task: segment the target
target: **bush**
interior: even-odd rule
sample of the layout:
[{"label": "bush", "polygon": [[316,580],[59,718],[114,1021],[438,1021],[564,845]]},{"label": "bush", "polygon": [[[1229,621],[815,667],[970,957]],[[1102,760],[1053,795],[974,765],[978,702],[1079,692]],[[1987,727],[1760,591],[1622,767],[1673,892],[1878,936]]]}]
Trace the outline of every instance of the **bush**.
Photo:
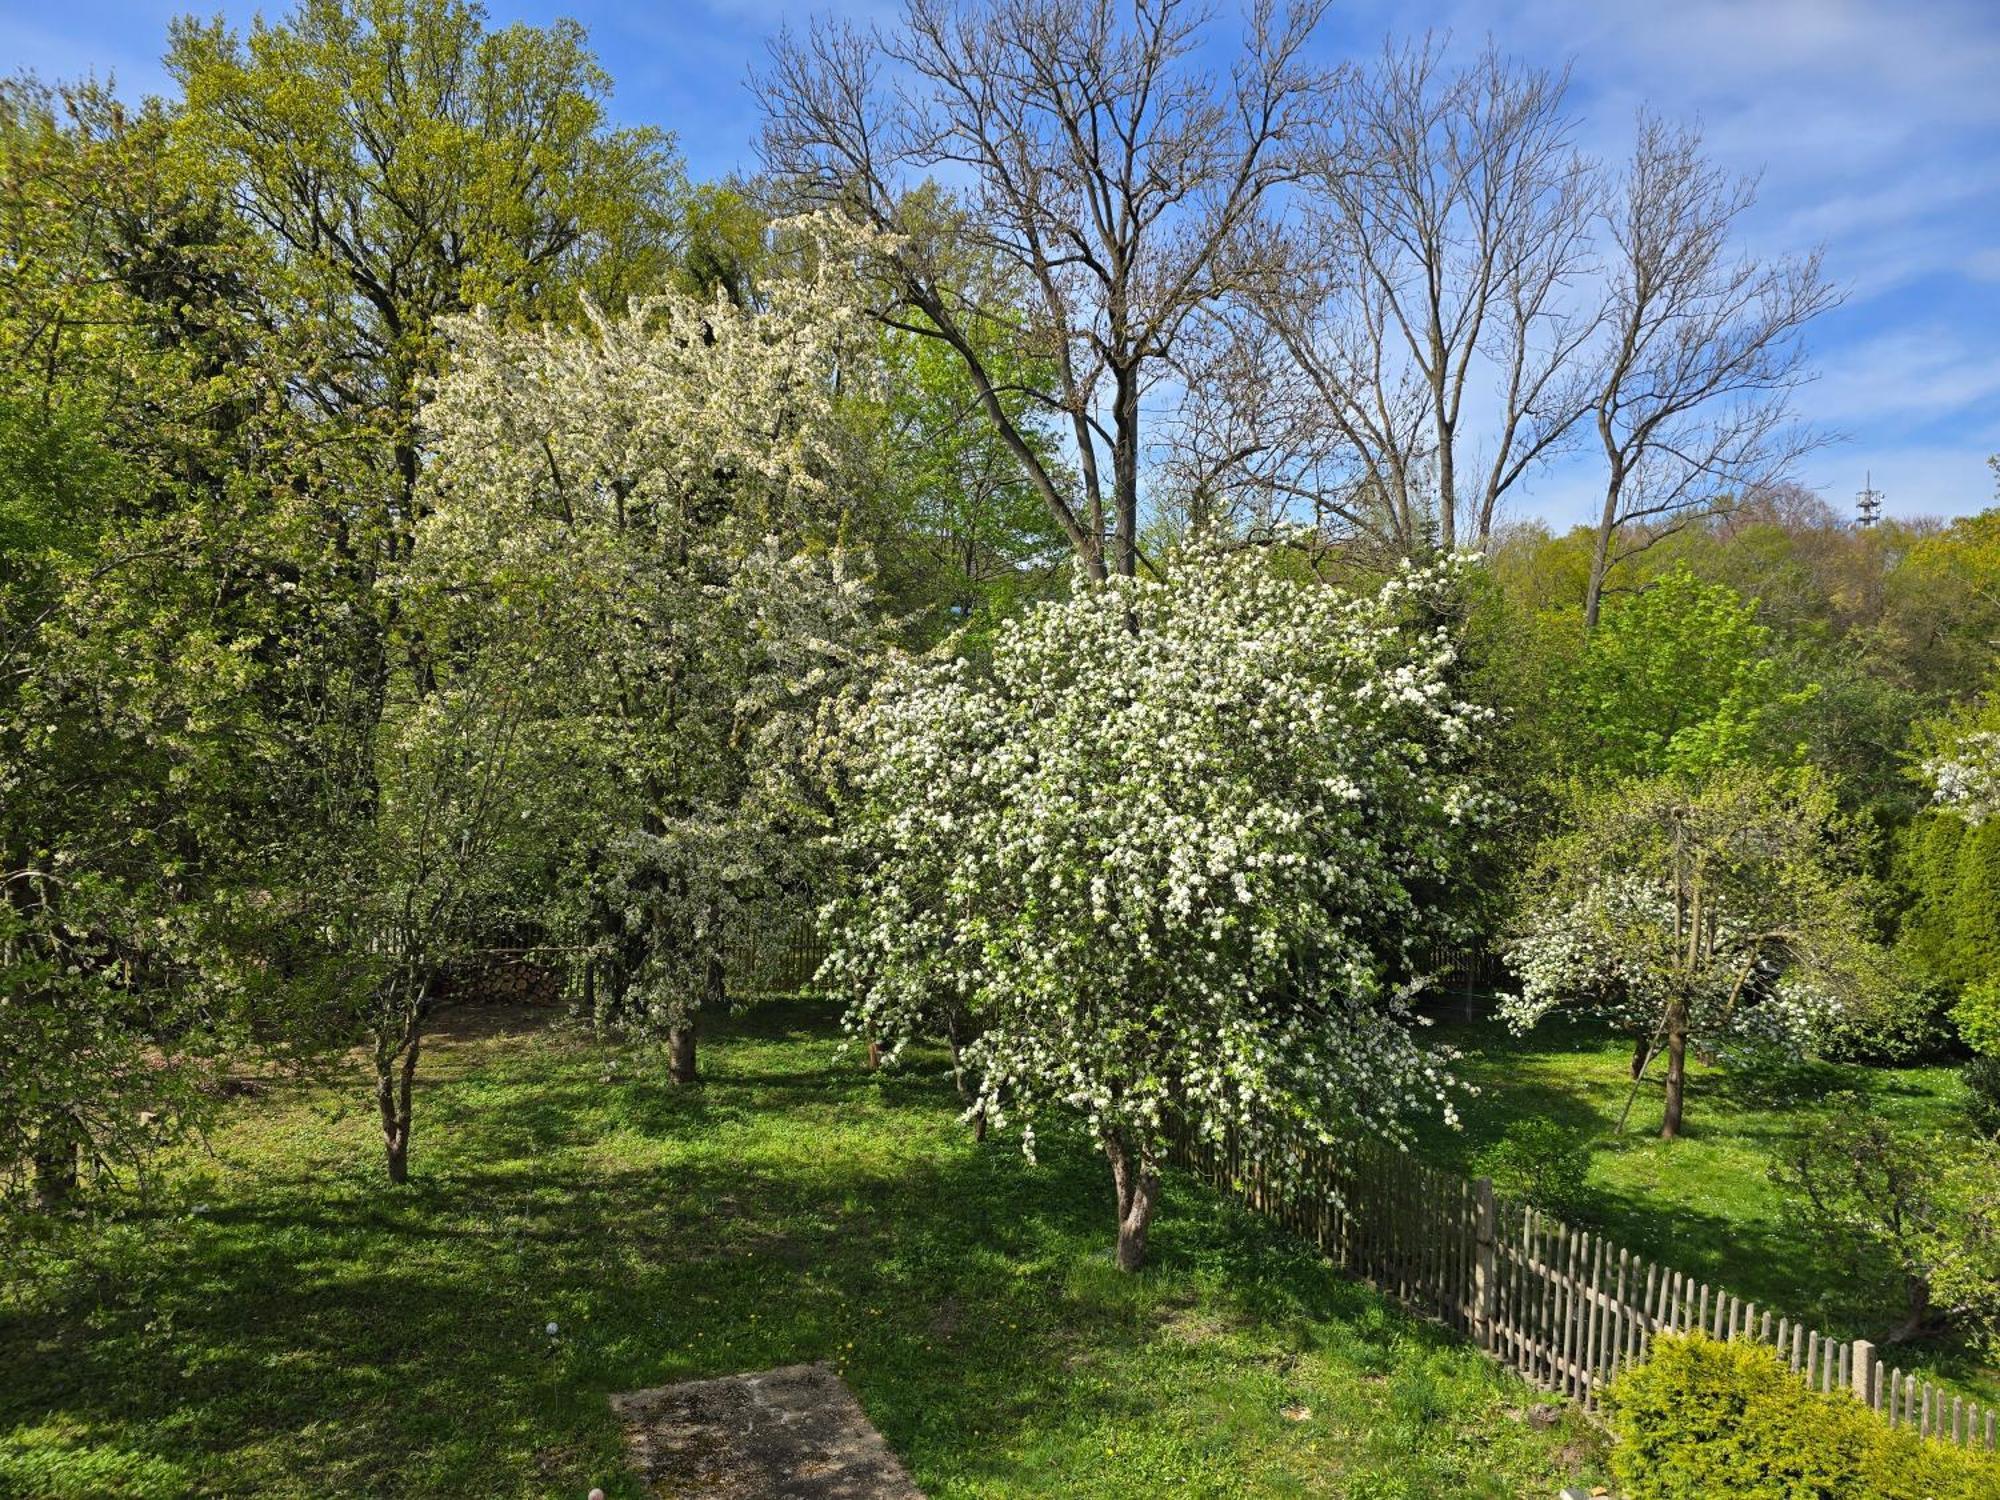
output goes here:
[{"label": "bush", "polygon": [[1574,1221],[1584,1218],[1588,1200],[1587,1180],[1590,1163],[1590,1145],[1555,1122],[1543,1119],[1526,1119],[1509,1127],[1503,1139],[1482,1151],[1476,1159],[1479,1171],[1492,1178],[1499,1189],[1559,1218]]},{"label": "bush", "polygon": [[1901,1065],[1950,1053],[1955,1048],[1956,1030],[1950,1017],[1951,999],[1948,991],[1936,985],[1917,981],[1905,972],[1870,1004],[1851,1015],[1843,1016],[1823,1050],[1829,1060],[1876,1065]]},{"label": "bush", "polygon": [[1873,1500],[1987,1500],[2000,1491],[2000,1456],[1953,1447],[1894,1429],[1845,1393],[1814,1393],[1767,1347],[1691,1335],[1659,1336],[1647,1361],[1620,1375],[1607,1393],[1606,1407],[1616,1441],[1611,1467],[1627,1500]]},{"label": "bush", "polygon": [[1980,1056],[1965,1065],[1961,1071],[1961,1076],[1971,1096],[1968,1113],[1975,1127],[1987,1135],[2000,1135],[2000,1056]]},{"label": "bush", "polygon": [[2000,1058],[2000,978],[1987,978],[1967,985],[1950,1014],[1967,1046],[1981,1057]]}]

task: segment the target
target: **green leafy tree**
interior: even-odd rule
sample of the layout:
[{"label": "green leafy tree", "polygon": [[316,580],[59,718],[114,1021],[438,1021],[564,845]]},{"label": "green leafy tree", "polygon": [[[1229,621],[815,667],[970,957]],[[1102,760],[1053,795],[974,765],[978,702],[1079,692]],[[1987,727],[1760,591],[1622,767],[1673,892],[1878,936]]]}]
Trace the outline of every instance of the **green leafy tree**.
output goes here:
[{"label": "green leafy tree", "polygon": [[240,962],[267,917],[260,881],[281,838],[298,830],[288,717],[313,691],[328,592],[302,548],[301,486],[322,469],[288,401],[282,345],[257,318],[259,266],[245,227],[198,157],[177,148],[170,111],[153,103],[131,110],[97,87],[53,91],[15,82],[0,93],[0,665],[0,962],[8,1020],[0,1035],[0,1171],[32,1159],[43,1200],[66,1196],[82,1162],[130,1169],[205,1114],[201,1079],[260,997],[255,966]]},{"label": "green leafy tree", "polygon": [[324,873],[299,901],[298,915],[325,939],[321,974],[353,1008],[371,1052],[378,1112],[389,1181],[407,1181],[413,1122],[413,1087],[430,1015],[443,982],[540,914],[548,868],[580,811],[576,750],[561,708],[583,662],[575,636],[548,603],[509,586],[507,578],[467,582],[432,567],[421,567],[397,580],[400,611],[431,642],[453,642],[393,675],[373,732],[348,770],[350,787],[367,789],[369,816],[339,823],[349,843],[305,868]]},{"label": "green leafy tree", "polygon": [[2000,507],[1956,520],[1945,529],[1899,537],[1903,544],[1884,573],[1880,614],[1869,633],[1870,652],[1891,672],[1928,701],[1941,707],[1961,698],[1968,685],[1986,681],[1991,675],[1995,640],[2000,640]]},{"label": "green leafy tree", "polygon": [[[996,624],[1028,601],[1059,591],[1067,576],[1068,543],[999,434],[979,411],[979,394],[959,358],[937,340],[891,328],[881,334],[882,396],[869,416],[876,444],[872,484],[873,531],[887,599],[926,638],[957,629],[970,646],[986,641]],[[1010,389],[1001,397],[1018,432],[1047,465],[1058,465],[1057,444],[1048,425],[1015,390],[1005,346],[983,351],[986,364]]]},{"label": "green leafy tree", "polygon": [[[445,361],[444,320],[482,306],[499,322],[573,318],[585,293],[618,300],[674,274],[685,223],[680,165],[660,131],[613,129],[604,113],[610,85],[574,22],[490,28],[481,8],[454,0],[304,0],[287,16],[235,35],[221,21],[176,23],[166,66],[184,92],[172,138],[210,167],[264,268],[256,317],[287,348],[285,404],[308,424],[306,451],[341,454],[340,471],[300,483],[306,527],[300,549],[339,607],[298,640],[326,669],[287,709],[295,744],[285,780],[309,805],[303,837],[275,865],[291,970],[319,975],[374,1040],[391,1176],[407,1166],[407,1083],[440,970],[491,931],[490,872],[515,860],[522,840],[496,818],[538,778],[520,747],[542,709],[505,695],[484,665],[520,623],[471,622],[429,604],[419,538],[434,493],[426,477],[419,404]],[[467,802],[451,782],[461,774],[492,794]],[[443,831],[456,829],[454,858],[430,858]],[[328,921],[310,920],[338,895]]]},{"label": "green leafy tree", "polygon": [[655,129],[611,129],[604,113],[610,85],[575,22],[489,29],[482,8],[459,0],[305,0],[283,21],[257,20],[243,39],[217,21],[177,21],[166,65],[186,96],[177,131],[217,164],[241,213],[265,233],[285,279],[271,311],[310,323],[317,357],[297,373],[303,394],[374,440],[381,472],[370,496],[376,545],[390,561],[406,552],[418,505],[417,406],[442,353],[438,319],[482,305],[529,317],[573,313],[578,288],[609,299],[659,284],[671,269],[682,177],[668,140]]},{"label": "green leafy tree", "polygon": [[2000,1328],[2000,1144],[1956,1135],[1918,1136],[1880,1115],[1864,1095],[1850,1094],[1831,1100],[1827,1120],[1797,1134],[1772,1170],[1773,1179],[1788,1192],[1787,1212],[1798,1234],[1839,1247],[1849,1258],[1855,1275],[1865,1277],[1886,1263],[1903,1283],[1905,1314],[1885,1338],[1898,1343],[1949,1326],[1976,1339],[1990,1340]]},{"label": "green leafy tree", "polygon": [[1703,582],[1683,565],[1636,594],[1614,599],[1573,667],[1557,681],[1557,703],[1568,724],[1576,770],[1594,776],[1700,774],[1731,765],[1796,763],[1801,749],[1779,735],[1786,716],[1816,694],[1815,685],[1787,683],[1771,646],[1771,631],[1757,622],[1757,607],[1725,586]]},{"label": "green leafy tree", "polygon": [[1899,832],[1892,874],[1904,898],[1899,940],[1919,971],[1934,985],[1959,1000],[1959,1028],[1976,1050],[2000,1050],[1985,1041],[1992,996],[2000,992],[2000,691],[1990,691],[1916,727],[1917,781],[1931,790],[1931,806]]}]

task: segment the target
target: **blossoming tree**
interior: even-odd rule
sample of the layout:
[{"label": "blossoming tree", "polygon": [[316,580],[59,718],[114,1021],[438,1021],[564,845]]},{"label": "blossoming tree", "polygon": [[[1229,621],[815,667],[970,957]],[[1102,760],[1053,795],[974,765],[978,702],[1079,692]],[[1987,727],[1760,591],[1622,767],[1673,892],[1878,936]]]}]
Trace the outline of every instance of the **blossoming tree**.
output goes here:
[{"label": "blossoming tree", "polygon": [[1526,1029],[1560,1006],[1576,1006],[1607,1017],[1645,1039],[1633,1087],[1662,1047],[1668,1057],[1663,1138],[1681,1133],[1689,1040],[1773,1045],[1796,1054],[1830,1035],[1843,1018],[1864,1010],[1881,992],[1884,956],[1871,939],[1849,838],[1827,787],[1810,773],[1779,773],[1738,768],[1697,781],[1666,777],[1573,792],[1565,829],[1542,845],[1525,877],[1509,958],[1523,985],[1502,1007],[1516,1029]]},{"label": "blossoming tree", "polygon": [[1935,786],[1934,799],[1937,806],[1957,813],[1974,827],[2000,814],[2000,730],[1976,729],[1965,733],[1952,748],[1923,763],[1923,770]]},{"label": "blossoming tree", "polygon": [[1039,606],[999,631],[988,672],[942,654],[900,662],[857,718],[854,783],[844,834],[850,885],[829,909],[836,942],[828,970],[854,987],[853,1027],[883,1040],[889,1059],[954,1007],[980,1028],[961,1056],[977,1087],[968,1115],[1000,1126],[1018,1116],[1031,1155],[1036,1121],[1052,1110],[1081,1116],[1108,1158],[1116,1188],[1118,1264],[1142,1264],[1171,1119],[1208,1138],[1234,1127],[1255,1147],[1284,1127],[1329,1142],[1359,1126],[1399,1139],[1410,1111],[1451,1108],[1445,1060],[1413,1037],[1406,1003],[1423,948],[1448,927],[1461,850],[1480,837],[1495,804],[1477,776],[1479,709],[1452,692],[1455,651],[1448,632],[1420,622],[1425,596],[1451,580],[1410,571],[1367,598],[1276,576],[1266,556],[1199,551],[1175,562],[1166,581],[1081,582],[1073,598]]},{"label": "blossoming tree", "polygon": [[[436,498],[419,536],[429,568],[460,573],[464,587],[557,617],[584,664],[568,687],[564,717],[581,749],[594,809],[573,855],[564,902],[580,984],[596,1015],[666,1039],[674,1082],[694,1079],[694,1014],[720,998],[724,941],[745,907],[803,879],[793,867],[811,858],[814,810],[795,771],[814,736],[819,705],[866,659],[872,609],[861,560],[834,545],[848,455],[838,408],[840,377],[853,379],[859,322],[836,260],[820,256],[820,272],[770,280],[750,304],[669,292],[575,329],[516,330],[479,316],[453,324],[454,362],[426,413]],[[788,229],[812,264],[810,223]]]}]

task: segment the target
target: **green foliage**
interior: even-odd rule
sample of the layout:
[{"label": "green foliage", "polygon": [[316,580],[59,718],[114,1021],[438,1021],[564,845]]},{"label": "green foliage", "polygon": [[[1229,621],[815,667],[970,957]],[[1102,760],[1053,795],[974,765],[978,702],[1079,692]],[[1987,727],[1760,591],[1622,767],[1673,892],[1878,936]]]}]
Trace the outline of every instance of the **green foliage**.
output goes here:
[{"label": "green foliage", "polygon": [[[917,641],[928,643],[954,631],[965,654],[984,655],[999,624],[1036,599],[1058,596],[1067,582],[1069,543],[986,414],[962,357],[937,338],[890,328],[882,332],[878,348],[882,378],[873,399],[853,402],[854,415],[870,439],[872,472],[865,492],[885,597]],[[972,327],[984,366],[1005,391],[999,398],[1017,432],[1047,466],[1060,469],[1053,424],[1020,393],[1044,372],[1019,369],[1020,355],[1004,340],[985,341],[983,323]],[[908,315],[915,326],[925,326],[919,314]]]},{"label": "green foliage", "polygon": [[1725,585],[1705,582],[1681,565],[1636,594],[1613,599],[1577,663],[1557,680],[1556,702],[1572,728],[1569,749],[1579,769],[1596,776],[1679,774],[1696,775],[1738,764],[1785,765],[1799,762],[1802,747],[1781,737],[1784,716],[1810,700],[1818,688],[1786,680],[1767,627],[1757,623],[1757,606]]},{"label": "green foliage", "polygon": [[1950,1014],[1968,1048],[1986,1058],[2000,1058],[2000,969],[1991,975],[1968,984]]},{"label": "green foliage", "polygon": [[1520,1198],[1537,1208],[1571,1222],[1581,1222],[1588,1216],[1591,1150],[1588,1141],[1555,1120],[1530,1118],[1512,1122],[1498,1141],[1482,1149],[1474,1159],[1479,1170],[1492,1178],[1499,1190]]},{"label": "green foliage", "polygon": [[753,301],[760,272],[767,257],[769,217],[744,184],[733,180],[697,185],[686,193],[682,214],[680,265],[672,281],[705,299],[719,290],[738,308]]},{"label": "green foliage", "polygon": [[1777,649],[1780,679],[1815,684],[1817,691],[1796,697],[1772,714],[1772,743],[1802,747],[1804,760],[1828,777],[1846,808],[1867,810],[1887,827],[1898,827],[1920,809],[1923,792],[1910,781],[1902,753],[1924,704],[1920,696],[1858,654],[1850,642],[1830,640],[1817,632]]},{"label": "green foliage", "polygon": [[[1867,917],[1865,884],[1856,875],[1856,829],[1839,812],[1829,788],[1815,775],[1732,768],[1697,781],[1672,776],[1574,788],[1565,809],[1567,827],[1545,840],[1521,878],[1519,908],[1508,958],[1522,985],[1501,1007],[1512,1023],[1525,1029],[1560,1007],[1589,1008],[1676,1057],[1690,1040],[1731,1048],[1742,1061],[1774,1049],[1797,1056],[1827,1044],[1851,1018],[1868,1016],[1894,979]],[[1666,1133],[1677,1131],[1679,1093],[1670,1071]]]},{"label": "green foliage", "polygon": [[1786,1218],[1795,1234],[1841,1247],[1857,1273],[1869,1261],[1886,1260],[1901,1272],[1906,1300],[1905,1314],[1886,1335],[1896,1342],[1949,1327],[1977,1343],[1989,1344],[2000,1327],[2000,1146],[1975,1138],[1909,1130],[1875,1109],[1858,1093],[1831,1100],[1832,1115],[1822,1128],[1794,1137],[1772,1168],[1773,1180],[1787,1191]]},{"label": "green foliage", "polygon": [[1989,1136],[2000,1136],[2000,1055],[1978,1056],[1962,1068],[1960,1076],[1970,1095],[1969,1114],[1975,1127]]},{"label": "green foliage", "polygon": [[1918,971],[1932,982],[1955,991],[2000,980],[2000,818],[1973,825],[1951,812],[1939,810],[1923,813],[1909,823],[1896,840],[1891,877],[1904,899],[1899,942]]},{"label": "green foliage", "polygon": [[[321,303],[321,316],[354,319],[351,332],[392,363],[428,359],[435,317],[483,304],[520,312],[559,313],[579,286],[613,303],[663,283],[673,264],[684,186],[669,138],[657,128],[613,129],[605,111],[611,85],[576,22],[488,27],[483,9],[460,0],[305,0],[277,23],[257,19],[243,39],[215,20],[174,23],[166,66],[185,92],[184,134],[218,161],[270,231],[307,297],[338,289],[350,306]],[[417,392],[407,383],[386,393],[392,403],[409,403]]]},{"label": "green foliage", "polygon": [[1699,1334],[1658,1336],[1647,1360],[1620,1375],[1609,1390],[1606,1403],[1615,1439],[1612,1468],[1626,1500],[1715,1500],[1722,1495],[1750,1500],[1983,1500],[2000,1482],[2000,1456],[1960,1449],[1893,1428],[1844,1393],[1815,1393],[1787,1369],[1775,1352],[1757,1343],[1717,1342]]},{"label": "green foliage", "polygon": [[2000,820],[1988,820],[1969,831],[1960,846],[1953,877],[1950,901],[1954,965],[1967,984],[2000,984]]},{"label": "green foliage", "polygon": [[274,837],[298,809],[284,717],[326,663],[315,647],[324,568],[296,546],[306,505],[293,485],[293,420],[250,309],[255,259],[232,248],[245,229],[198,163],[176,149],[167,112],[154,104],[130,111],[95,86],[52,92],[13,83],[0,88],[0,261],[9,267],[0,295],[0,661],[0,987],[10,1018],[0,1033],[0,1190],[14,1186],[34,1156],[38,1192],[62,1194],[78,1164],[128,1172],[210,1112],[202,1082],[251,1021],[278,1019],[249,948],[267,921]]},{"label": "green foliage", "polygon": [[1993,642],[2000,637],[2000,507],[1958,519],[1942,531],[1884,539],[1904,549],[1892,568],[1885,570],[1879,618],[1870,632],[1871,644],[1887,668],[1932,703],[1945,704],[1961,697],[1969,685],[1990,678],[1993,668]]},{"label": "green foliage", "polygon": [[483,10],[462,0],[304,0],[282,21],[255,20],[246,39],[217,19],[175,21],[165,67],[184,92],[174,137],[216,172],[259,230],[252,240],[268,265],[263,314],[296,341],[291,381],[360,465],[335,551],[352,554],[367,600],[358,622],[377,650],[392,650],[394,606],[370,586],[407,556],[420,511],[418,408],[444,357],[440,319],[479,307],[520,320],[573,317],[585,292],[615,306],[664,282],[673,268],[684,182],[669,139],[655,128],[613,129],[605,114],[610,85],[575,21],[488,28]]}]

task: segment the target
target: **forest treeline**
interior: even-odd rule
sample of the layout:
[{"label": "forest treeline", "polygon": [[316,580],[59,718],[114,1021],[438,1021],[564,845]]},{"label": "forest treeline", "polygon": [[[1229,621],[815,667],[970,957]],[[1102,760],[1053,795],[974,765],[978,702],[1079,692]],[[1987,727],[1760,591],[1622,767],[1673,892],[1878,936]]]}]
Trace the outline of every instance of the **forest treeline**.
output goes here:
[{"label": "forest treeline", "polygon": [[[1686,1047],[1962,1057],[2000,1042],[2000,513],[1862,524],[1795,484],[1805,329],[1835,298],[1815,255],[1758,263],[1734,239],[1750,196],[1672,122],[1642,118],[1627,163],[1582,158],[1559,76],[1418,41],[1348,65],[1311,62],[1321,7],[1250,11],[1233,67],[1204,72],[1199,19],[1179,6],[913,4],[881,38],[825,27],[776,40],[760,83],[766,146],[757,176],[691,182],[667,129],[614,126],[608,78],[577,25],[501,26],[455,0],[310,0],[244,34],[191,18],[171,29],[168,98],[17,78],[0,88],[0,1170],[13,1200],[63,1203],[87,1176],[125,1177],[210,1117],[233,1061],[369,1053],[391,1178],[405,1176],[425,1023],[455,975],[526,961],[558,974],[579,1017],[663,1044],[663,1078],[694,1079],[697,1014],[728,1002],[724,954],[740,935],[823,904],[857,1023],[883,1045],[937,1035],[959,1054],[979,1122],[1080,1104],[1112,1159],[1127,1263],[1143,1256],[1163,1098],[1392,1122],[1432,1085],[1401,1021],[1438,944],[1503,948],[1524,980],[1517,1020],[1581,1002],[1633,1033],[1636,1070],[1666,1056],[1677,1127]],[[1566,533],[1520,518],[1558,455],[1602,478],[1603,516]],[[1105,1008],[1047,1013],[1065,983]],[[1241,1069],[1188,1061],[1242,1043]]]}]

